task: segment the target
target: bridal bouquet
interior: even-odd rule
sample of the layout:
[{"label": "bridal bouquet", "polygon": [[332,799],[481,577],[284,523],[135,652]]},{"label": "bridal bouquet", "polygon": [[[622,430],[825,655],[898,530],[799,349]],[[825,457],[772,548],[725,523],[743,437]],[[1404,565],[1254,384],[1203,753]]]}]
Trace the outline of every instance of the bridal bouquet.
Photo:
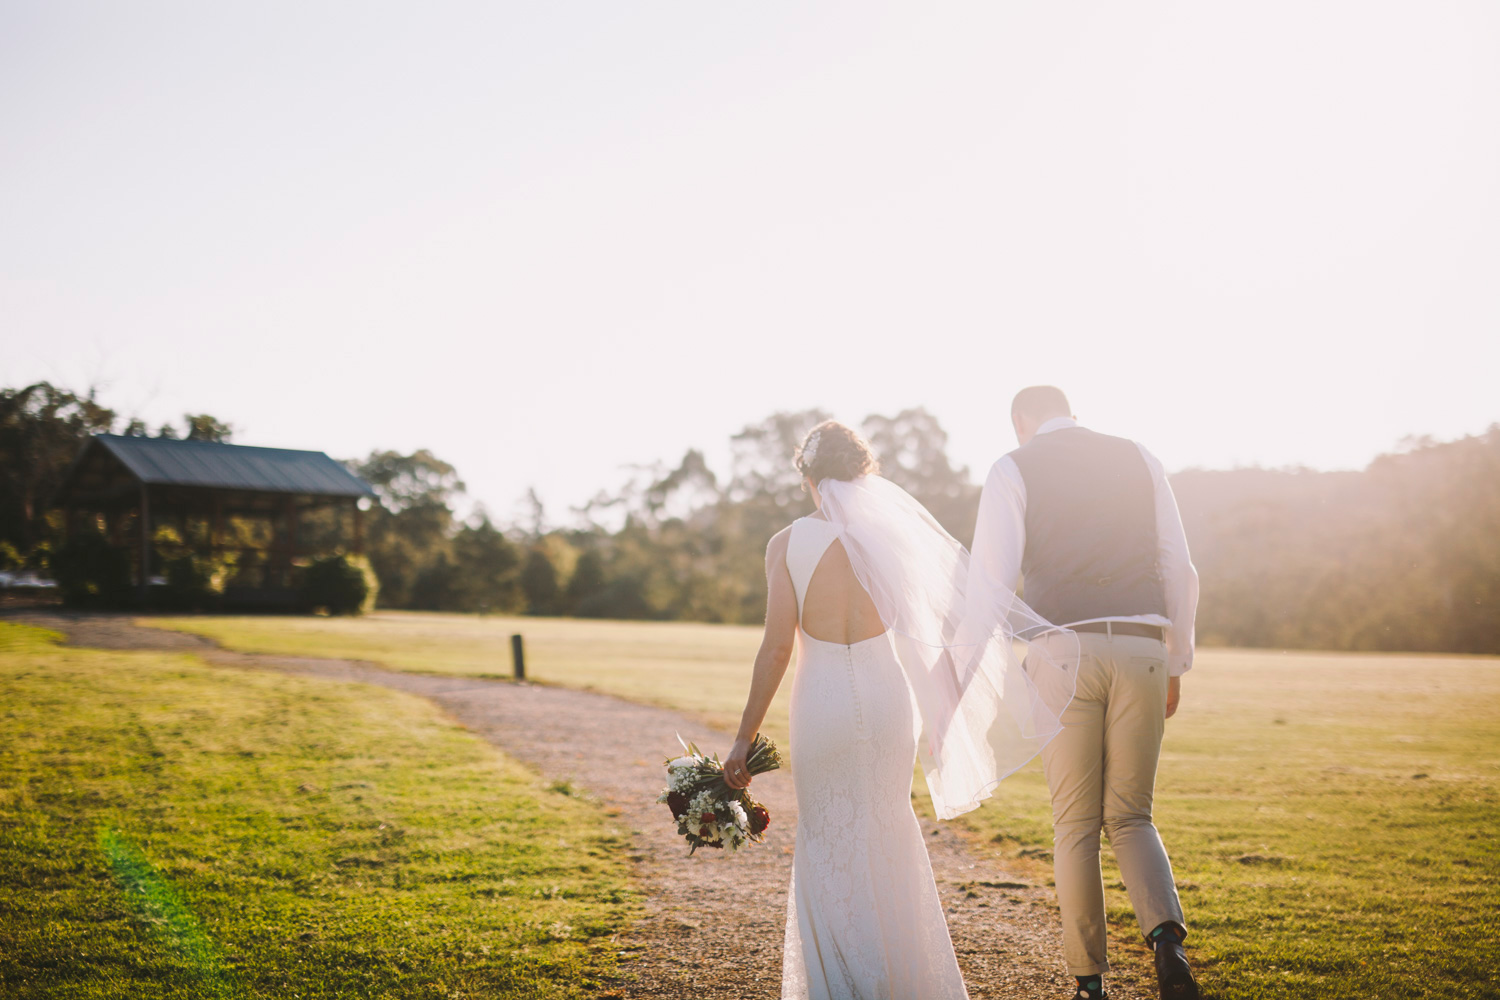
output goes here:
[{"label": "bridal bouquet", "polygon": [[[682,743],[686,754],[666,761],[668,784],[657,800],[667,804],[678,824],[678,831],[690,845],[690,855],[702,846],[736,850],[748,842],[762,842],[764,832],[771,822],[768,810],[750,797],[747,790],[729,788],[723,777],[723,767],[717,756],[707,757],[693,743]],[[774,742],[758,734],[751,745],[747,766],[752,776],[779,768],[783,761]]]}]

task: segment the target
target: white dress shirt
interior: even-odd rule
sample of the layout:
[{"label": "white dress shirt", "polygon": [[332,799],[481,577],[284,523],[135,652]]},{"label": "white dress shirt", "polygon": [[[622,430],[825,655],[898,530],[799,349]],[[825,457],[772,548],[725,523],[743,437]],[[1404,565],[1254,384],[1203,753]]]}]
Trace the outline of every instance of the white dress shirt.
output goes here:
[{"label": "white dress shirt", "polygon": [[[1153,479],[1158,543],[1158,568],[1164,587],[1166,613],[1087,620],[1129,622],[1162,626],[1167,647],[1169,675],[1176,678],[1191,669],[1194,651],[1194,625],[1199,592],[1198,574],[1191,562],[1180,514],[1161,463],[1137,442],[1137,446]],[[1024,480],[1014,460],[1007,455],[995,462],[983,488],[970,560],[971,587],[1003,588],[1013,592],[1020,583],[1026,538],[1025,513],[1027,496]],[[1077,425],[1073,419],[1060,416],[1040,425],[1037,435]],[[1054,623],[1077,626],[1086,622]]]}]

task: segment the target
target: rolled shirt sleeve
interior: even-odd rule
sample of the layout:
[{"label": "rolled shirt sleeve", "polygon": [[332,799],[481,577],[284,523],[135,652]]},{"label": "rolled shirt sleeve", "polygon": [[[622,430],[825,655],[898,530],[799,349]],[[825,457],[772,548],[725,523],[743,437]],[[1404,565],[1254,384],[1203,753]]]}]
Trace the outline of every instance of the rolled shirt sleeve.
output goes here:
[{"label": "rolled shirt sleeve", "polygon": [[1158,566],[1164,588],[1166,615],[1171,624],[1165,628],[1169,675],[1176,678],[1191,669],[1194,655],[1196,611],[1199,597],[1199,578],[1190,558],[1187,541],[1179,510],[1161,462],[1137,442],[1138,448],[1150,471],[1154,485],[1158,551]]}]

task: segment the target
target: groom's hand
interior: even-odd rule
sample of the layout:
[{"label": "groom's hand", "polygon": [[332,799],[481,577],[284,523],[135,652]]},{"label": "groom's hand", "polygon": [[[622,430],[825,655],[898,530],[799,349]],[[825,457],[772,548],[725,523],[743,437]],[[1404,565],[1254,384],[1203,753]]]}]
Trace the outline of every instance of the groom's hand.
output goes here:
[{"label": "groom's hand", "polygon": [[1177,712],[1181,697],[1181,677],[1170,677],[1164,716],[1169,719]]}]

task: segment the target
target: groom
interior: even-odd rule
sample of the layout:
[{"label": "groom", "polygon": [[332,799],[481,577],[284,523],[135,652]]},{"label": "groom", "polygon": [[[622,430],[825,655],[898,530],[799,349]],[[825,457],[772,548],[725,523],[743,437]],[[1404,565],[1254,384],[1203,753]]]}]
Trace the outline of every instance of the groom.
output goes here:
[{"label": "groom", "polygon": [[1108,836],[1142,931],[1153,949],[1162,1000],[1195,1000],[1200,996],[1181,945],[1188,933],[1168,858],[1152,819],[1153,788],[1165,722],[1178,709],[1182,674],[1191,668],[1198,587],[1177,506],[1160,463],[1140,445],[1078,426],[1062,391],[1051,386],[1022,389],[1012,404],[1012,421],[1021,447],[995,462],[983,489],[970,564],[970,586],[1015,588],[1024,576],[1024,599],[1038,615],[1077,632],[1081,654],[1075,697],[1063,716],[1064,729],[1042,752],[1053,807],[1056,887],[1063,922],[1065,959],[1077,982],[1077,1000],[1103,998],[1102,974],[1107,971],[1104,893],[1099,859],[1101,830]]}]

